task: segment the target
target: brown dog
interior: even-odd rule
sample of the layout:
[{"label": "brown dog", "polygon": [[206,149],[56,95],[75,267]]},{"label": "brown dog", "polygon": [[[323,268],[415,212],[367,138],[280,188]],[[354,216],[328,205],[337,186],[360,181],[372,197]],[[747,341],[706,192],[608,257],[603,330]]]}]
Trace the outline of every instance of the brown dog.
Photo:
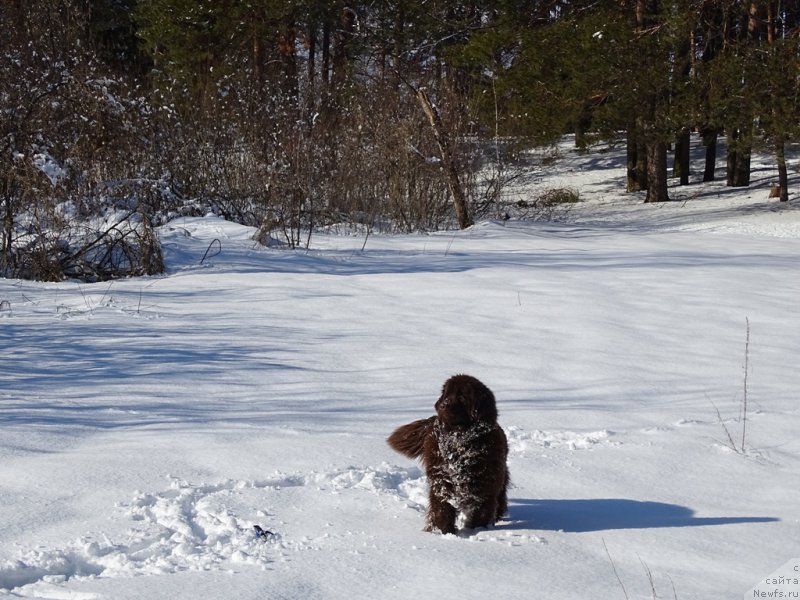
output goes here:
[{"label": "brown dog", "polygon": [[497,422],[497,410],[493,393],[476,378],[466,375],[455,375],[446,381],[435,407],[437,415],[401,426],[386,440],[393,449],[411,458],[421,458],[429,483],[429,502],[426,531],[456,532],[456,519],[459,513],[463,515],[465,528],[488,527],[501,518],[507,510],[507,490],[509,483],[509,475],[506,463],[508,449],[506,436]]}]

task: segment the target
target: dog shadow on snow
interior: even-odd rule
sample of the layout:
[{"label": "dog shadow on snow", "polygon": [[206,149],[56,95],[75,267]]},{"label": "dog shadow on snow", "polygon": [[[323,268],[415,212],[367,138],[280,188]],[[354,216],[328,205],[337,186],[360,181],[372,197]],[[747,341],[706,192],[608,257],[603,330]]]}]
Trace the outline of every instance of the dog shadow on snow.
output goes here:
[{"label": "dog shadow on snow", "polygon": [[713,526],[737,524],[777,522],[781,519],[770,517],[696,517],[693,510],[683,506],[658,502],[623,499],[510,499],[507,518],[496,524],[495,529],[532,529],[580,533],[610,530]]}]

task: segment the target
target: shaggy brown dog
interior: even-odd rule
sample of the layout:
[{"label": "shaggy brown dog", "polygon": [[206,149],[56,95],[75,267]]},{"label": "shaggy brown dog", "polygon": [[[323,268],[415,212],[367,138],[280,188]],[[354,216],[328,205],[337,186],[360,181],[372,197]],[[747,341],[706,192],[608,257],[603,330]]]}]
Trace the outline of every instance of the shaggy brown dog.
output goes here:
[{"label": "shaggy brown dog", "polygon": [[437,415],[401,426],[386,440],[393,449],[411,458],[421,458],[429,483],[429,502],[426,531],[438,530],[444,533],[456,533],[456,516],[463,515],[465,528],[485,527],[493,524],[504,515],[507,509],[507,488],[509,484],[509,475],[506,463],[508,449],[506,436],[497,422],[497,412],[494,394],[476,378],[466,375],[455,375],[446,381],[435,407]]}]

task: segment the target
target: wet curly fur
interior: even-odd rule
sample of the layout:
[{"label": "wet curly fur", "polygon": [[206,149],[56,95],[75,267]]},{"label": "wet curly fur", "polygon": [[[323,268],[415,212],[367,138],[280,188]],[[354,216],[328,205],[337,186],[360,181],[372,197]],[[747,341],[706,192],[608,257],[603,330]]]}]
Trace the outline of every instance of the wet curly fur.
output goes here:
[{"label": "wet curly fur", "polygon": [[507,510],[507,490],[509,483],[509,475],[506,463],[508,449],[506,436],[497,422],[497,410],[493,393],[476,378],[464,374],[451,377],[444,384],[441,395],[435,404],[436,415],[401,426],[390,435],[386,442],[395,450],[411,458],[421,458],[429,482],[429,503],[425,530],[456,533],[456,518],[461,514],[465,528],[488,527],[501,518]]}]

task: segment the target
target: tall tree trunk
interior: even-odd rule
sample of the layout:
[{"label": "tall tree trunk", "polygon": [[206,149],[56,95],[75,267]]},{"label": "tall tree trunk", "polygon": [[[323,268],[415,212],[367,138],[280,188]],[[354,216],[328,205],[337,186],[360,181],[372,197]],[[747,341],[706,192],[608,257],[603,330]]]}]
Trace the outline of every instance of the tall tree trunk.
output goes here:
[{"label": "tall tree trunk", "polygon": [[307,88],[303,94],[303,116],[306,126],[306,134],[309,138],[313,132],[316,108],[316,101],[320,95],[317,86],[316,53],[317,51],[317,31],[316,24],[312,21],[306,24],[305,43],[307,47],[308,56],[306,66]]},{"label": "tall tree trunk", "polygon": [[321,74],[323,83],[327,86],[330,82],[330,54],[331,32],[331,26],[329,20],[325,19],[323,23],[323,30],[321,56]]},{"label": "tall tree trunk", "polygon": [[278,56],[277,60],[272,61],[277,70],[276,77],[287,103],[286,107],[296,119],[299,112],[299,81],[296,54],[297,31],[294,18],[291,14],[278,24],[277,52]]},{"label": "tall tree trunk", "polygon": [[450,142],[450,137],[446,131],[437,108],[431,102],[424,90],[417,90],[416,95],[419,102],[432,127],[436,141],[440,151],[448,187],[453,197],[454,207],[460,228],[464,229],[472,225],[473,223],[467,204],[465,195],[458,176],[458,171],[454,159]]},{"label": "tall tree trunk", "polygon": [[[317,47],[316,26],[313,22],[307,25],[307,33],[306,38],[308,54],[307,67],[307,77],[309,86],[313,91],[316,77],[316,55]],[[309,96],[314,96],[312,92]]]},{"label": "tall tree trunk", "polygon": [[750,183],[750,173],[751,151],[749,142],[743,142],[741,129],[733,128],[728,132],[727,139],[727,181],[726,185],[730,187],[747,187]]},{"label": "tall tree trunk", "polygon": [[349,78],[350,65],[352,51],[351,47],[355,32],[357,16],[354,10],[346,6],[342,11],[340,17],[340,25],[334,50],[333,63],[333,84],[335,89]]},{"label": "tall tree trunk", "polygon": [[[750,168],[752,145],[748,134],[752,132],[752,121],[743,127],[740,125],[747,122],[744,120],[738,120],[735,125],[727,127],[727,172],[726,185],[730,187],[747,187],[750,183]],[[766,27],[767,17],[765,7],[762,2],[750,2],[745,16],[746,20],[744,32],[745,39],[752,43],[766,39]]]},{"label": "tall tree trunk", "polygon": [[632,122],[628,127],[626,138],[627,168],[627,192],[634,192],[642,191],[647,189],[647,158],[645,148],[641,141],[641,136],[637,125]]},{"label": "tall tree trunk", "polygon": [[397,80],[394,83],[400,86],[399,73],[403,72],[404,64],[403,55],[406,43],[406,36],[405,25],[406,13],[401,5],[396,8],[395,20],[393,28],[393,44],[392,53],[393,67],[395,71]]},{"label": "tall tree trunk", "polygon": [[780,202],[788,202],[788,177],[785,153],[785,144],[784,140],[781,136],[776,142],[776,156],[779,176],[780,196]]},{"label": "tall tree trunk", "polygon": [[767,38],[770,45],[775,42],[777,30],[776,25],[777,8],[775,0],[769,0],[767,3],[766,10],[767,14],[766,18]]},{"label": "tall tree trunk", "polygon": [[667,150],[666,143],[655,138],[652,138],[647,141],[647,169],[648,179],[647,194],[645,202],[649,203],[669,201],[667,178]]},{"label": "tall tree trunk", "polygon": [[705,166],[703,180],[705,182],[710,182],[715,180],[717,142],[718,132],[714,129],[709,129],[702,131],[703,143],[706,149],[705,158]]},{"label": "tall tree trunk", "polygon": [[593,106],[591,102],[587,100],[584,103],[575,124],[575,147],[582,151],[586,151],[588,147],[588,142],[587,135],[592,126],[593,114]]},{"label": "tall tree trunk", "polygon": [[680,185],[688,185],[689,181],[690,161],[690,145],[691,137],[689,128],[683,128],[680,133],[677,139],[675,149],[675,153],[673,165],[673,177],[677,177],[680,181]]},{"label": "tall tree trunk", "polygon": [[[657,91],[650,90],[644,93],[638,108],[639,129],[641,133],[646,155],[647,191],[645,203],[669,201],[667,181],[667,147],[663,137],[663,133],[659,131],[657,123],[659,96]],[[636,0],[635,11],[635,24],[637,32],[643,36],[652,34],[653,29],[659,25],[659,0]]]},{"label": "tall tree trunk", "polygon": [[14,225],[13,195],[10,182],[6,176],[0,177],[0,196],[5,200],[5,212],[3,219],[2,248],[0,252],[0,276],[8,277],[11,276],[14,268],[13,251],[13,244],[12,246]]},{"label": "tall tree trunk", "polygon": [[637,145],[630,127],[629,126],[626,137],[626,155],[627,177],[627,192],[637,192],[641,189],[638,184],[638,180],[636,176],[637,154]]},{"label": "tall tree trunk", "polygon": [[637,27],[641,30],[653,26],[654,22],[654,17],[658,10],[658,0],[636,0],[635,7],[635,18]]}]

